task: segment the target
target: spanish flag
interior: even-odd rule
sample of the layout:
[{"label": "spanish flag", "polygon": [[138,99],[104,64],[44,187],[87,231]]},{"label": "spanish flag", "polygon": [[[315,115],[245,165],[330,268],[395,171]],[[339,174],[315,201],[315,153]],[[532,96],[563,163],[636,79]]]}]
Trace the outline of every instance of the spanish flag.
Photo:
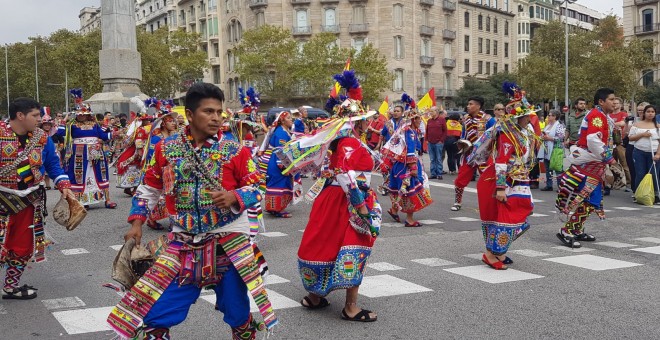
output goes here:
[{"label": "spanish flag", "polygon": [[388,97],[386,95],[386,97],[380,106],[378,110],[378,112],[386,117],[388,117],[389,105],[388,101]]},{"label": "spanish flag", "polygon": [[[341,87],[339,83],[337,82],[336,81],[331,91],[329,96],[333,98],[335,98],[338,96],[341,89]],[[350,56],[346,63],[344,68],[343,71],[347,71],[350,70]]]},{"label": "spanish flag", "polygon": [[417,107],[420,112],[422,112],[427,109],[436,105],[436,100],[434,90],[434,88],[431,88],[417,103]]}]

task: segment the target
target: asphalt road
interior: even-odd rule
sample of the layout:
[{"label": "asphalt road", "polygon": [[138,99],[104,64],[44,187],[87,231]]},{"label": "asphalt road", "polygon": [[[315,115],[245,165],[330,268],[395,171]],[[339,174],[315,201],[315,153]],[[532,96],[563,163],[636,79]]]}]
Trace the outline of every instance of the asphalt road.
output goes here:
[{"label": "asphalt road", "polygon": [[[267,231],[260,236],[259,243],[272,269],[268,289],[280,320],[274,339],[559,339],[660,339],[657,312],[660,308],[660,209],[632,204],[629,193],[616,191],[606,198],[607,219],[601,222],[594,216],[587,221],[587,230],[599,239],[576,252],[562,246],[555,235],[562,223],[553,212],[554,193],[535,190],[535,215],[530,218],[532,229],[513,244],[509,255],[515,262],[506,272],[486,269],[477,256],[484,250],[474,189],[466,191],[463,209],[457,213],[449,210],[453,200],[453,176],[445,176],[444,181],[432,180],[433,205],[414,215],[426,225],[420,228],[405,228],[386,216],[381,236],[376,242],[360,293],[359,305],[377,312],[379,321],[368,324],[344,321],[340,317],[344,292],[337,291],[328,296],[331,304],[327,309],[308,311],[297,303],[305,294],[297,272],[297,249],[311,206],[305,203],[291,207],[292,219],[275,219],[266,215]],[[111,281],[111,265],[117,251],[110,246],[121,245],[131,199],[114,188],[112,193],[119,206],[117,210],[92,208],[85,222],[74,231],[68,232],[49,218],[48,236],[56,242],[49,249],[47,262],[31,265],[21,282],[39,287],[39,298],[28,301],[0,300],[0,339],[112,339],[114,335],[103,322],[110,308],[120,300],[118,293],[101,285]],[[200,299],[191,309],[188,320],[171,331],[175,339],[230,339],[229,329],[208,300]],[[145,228],[144,240],[156,238],[160,233]],[[55,205],[58,193],[50,191],[49,206]],[[381,197],[384,209],[390,208],[389,199]]]}]

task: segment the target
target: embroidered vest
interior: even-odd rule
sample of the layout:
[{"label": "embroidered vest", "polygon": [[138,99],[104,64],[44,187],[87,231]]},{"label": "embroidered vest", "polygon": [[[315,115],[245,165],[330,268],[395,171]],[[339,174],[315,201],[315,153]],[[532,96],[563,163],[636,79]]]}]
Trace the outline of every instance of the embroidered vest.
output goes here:
[{"label": "embroidered vest", "polygon": [[[169,163],[163,171],[164,194],[174,196],[177,214],[172,217],[173,224],[191,233],[196,234],[207,232],[220,228],[236,220],[240,215],[232,213],[230,209],[219,209],[214,206],[210,193],[224,188],[214,188],[198,178],[190,167],[190,161],[186,162],[186,149],[180,135],[176,134],[165,139],[163,143],[163,152]],[[241,145],[232,140],[223,139],[208,147],[203,147],[198,151],[205,166],[218,182],[222,184],[223,172],[222,164],[230,161],[239,151]]]},{"label": "embroidered vest", "polygon": [[[33,177],[26,181],[30,187],[41,182],[43,178],[42,172],[40,170],[43,163],[42,158],[43,150],[47,142],[48,136],[43,133],[37,145],[27,156],[30,165],[25,166],[23,162],[19,163],[17,171],[13,171],[6,176],[0,177],[0,185],[6,188],[18,190],[18,183],[21,178],[26,178]],[[6,123],[0,122],[0,169],[12,163],[23,149],[21,146],[18,138]]]}]

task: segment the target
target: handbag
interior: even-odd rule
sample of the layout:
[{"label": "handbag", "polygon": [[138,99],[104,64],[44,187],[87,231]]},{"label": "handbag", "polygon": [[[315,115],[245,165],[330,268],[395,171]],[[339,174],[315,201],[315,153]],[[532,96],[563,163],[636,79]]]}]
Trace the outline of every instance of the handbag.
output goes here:
[{"label": "handbag", "polygon": [[550,166],[550,170],[558,172],[563,172],[564,150],[562,147],[555,145],[551,154],[549,168]]}]

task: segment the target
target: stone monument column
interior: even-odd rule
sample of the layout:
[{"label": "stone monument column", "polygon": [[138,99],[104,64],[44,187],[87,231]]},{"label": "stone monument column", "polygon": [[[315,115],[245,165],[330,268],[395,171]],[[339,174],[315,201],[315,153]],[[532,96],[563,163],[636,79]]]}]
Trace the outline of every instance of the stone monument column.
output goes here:
[{"label": "stone monument column", "polygon": [[137,108],[130,108],[130,98],[137,96],[148,98],[140,91],[139,86],[142,76],[140,54],[137,50],[136,25],[134,14],[134,0],[101,0],[101,18],[102,48],[99,52],[99,62],[100,76],[103,86],[103,92],[95,94],[87,101],[95,112],[103,112],[108,111],[116,113],[126,113]]}]

